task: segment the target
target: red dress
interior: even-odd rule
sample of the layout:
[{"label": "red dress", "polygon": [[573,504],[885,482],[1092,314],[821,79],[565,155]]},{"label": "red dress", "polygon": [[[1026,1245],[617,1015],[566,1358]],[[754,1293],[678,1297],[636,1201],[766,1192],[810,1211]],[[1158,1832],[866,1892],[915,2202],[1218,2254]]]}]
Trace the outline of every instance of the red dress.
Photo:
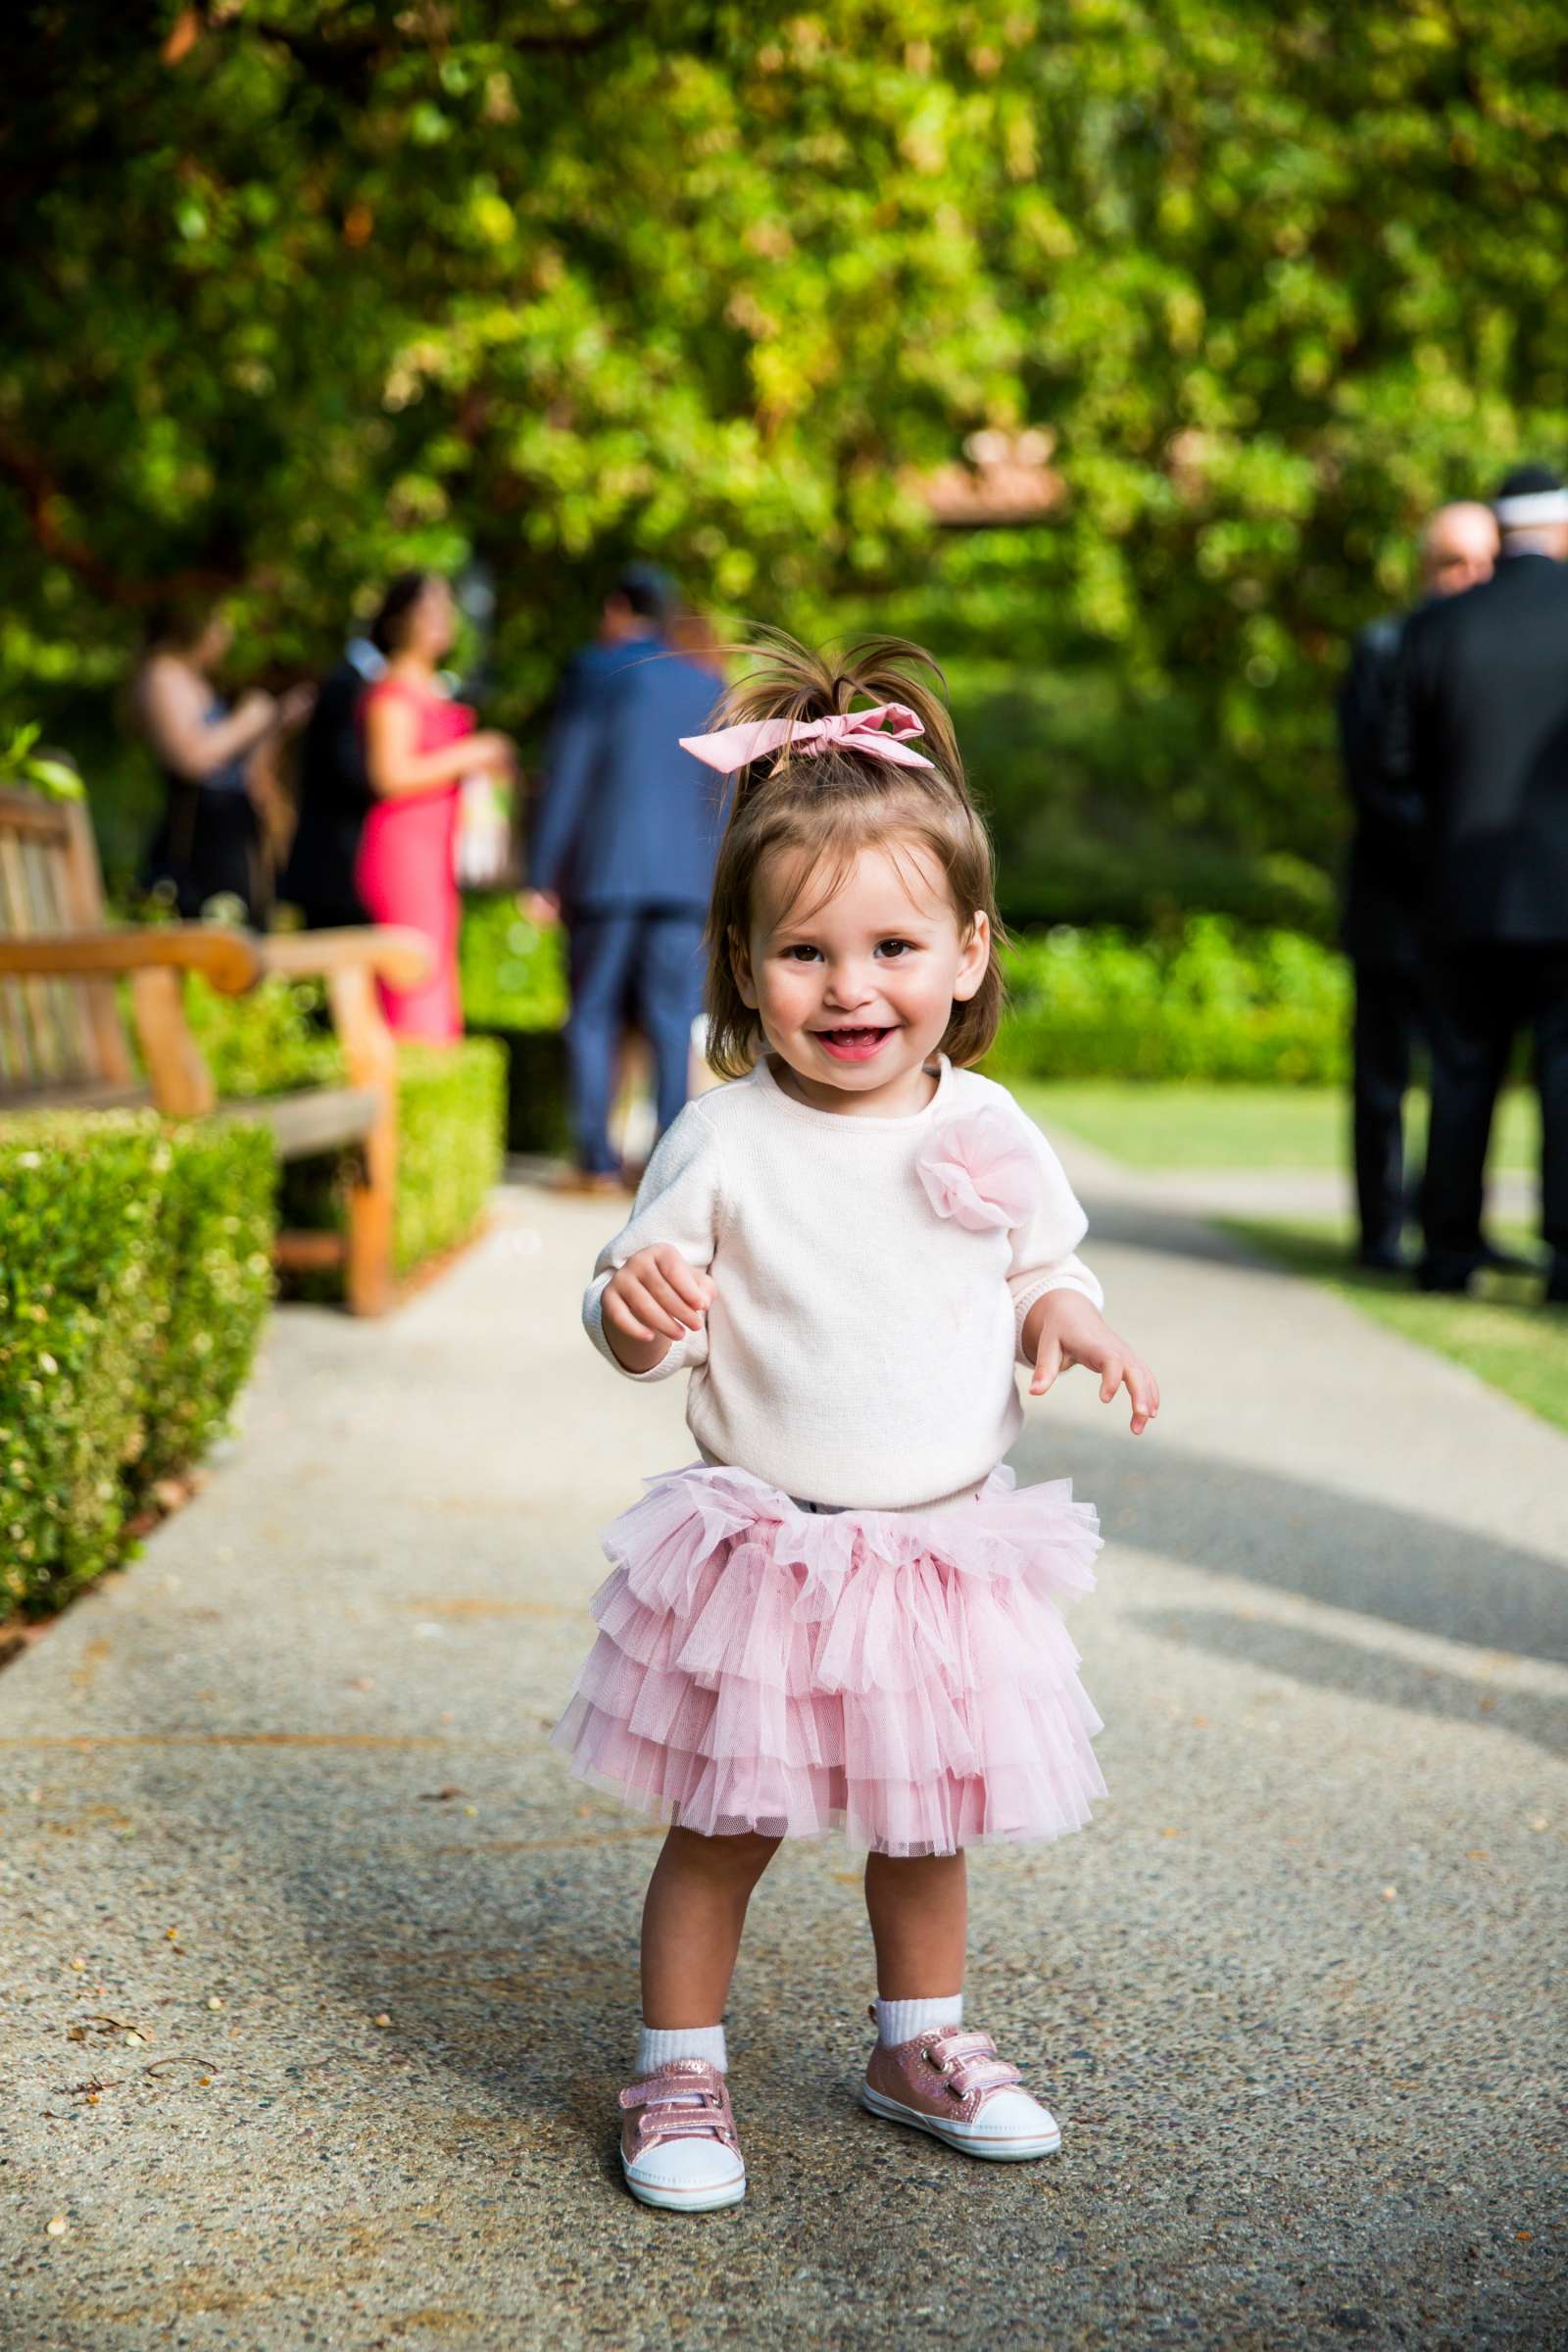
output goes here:
[{"label": "red dress", "polygon": [[[363,831],[356,868],[357,891],[372,921],[409,927],[423,934],[431,948],[432,969],[426,981],[407,992],[377,983],[384,1014],[396,1035],[442,1044],[463,1035],[457,956],[460,904],[454,876],[454,846],[460,788],[455,780],[421,791],[379,799],[372,806]],[[397,694],[413,704],[417,714],[415,754],[425,757],[474,730],[474,710],[389,676],[373,684],[360,701],[361,717],[375,699]]]}]

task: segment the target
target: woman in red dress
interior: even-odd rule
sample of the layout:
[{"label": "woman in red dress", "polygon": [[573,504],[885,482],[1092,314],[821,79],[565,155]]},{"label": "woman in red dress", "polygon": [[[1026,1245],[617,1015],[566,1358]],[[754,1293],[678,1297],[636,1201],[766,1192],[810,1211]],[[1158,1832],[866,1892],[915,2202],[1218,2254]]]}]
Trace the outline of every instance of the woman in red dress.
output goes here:
[{"label": "woman in red dress", "polygon": [[377,797],[365,824],[356,868],[356,889],[372,921],[409,927],[425,935],[433,963],[426,981],[408,991],[379,986],[383,1009],[395,1034],[430,1042],[452,1042],[463,1034],[457,956],[460,905],[454,873],[454,850],[461,778],[490,768],[512,773],[515,756],[510,738],[494,730],[475,731],[475,712],[440,692],[436,668],[456,638],[457,612],[449,585],[439,574],[417,571],[400,575],[387,590],[370,634],[387,659],[386,673],[364,695],[360,707],[368,775]]}]

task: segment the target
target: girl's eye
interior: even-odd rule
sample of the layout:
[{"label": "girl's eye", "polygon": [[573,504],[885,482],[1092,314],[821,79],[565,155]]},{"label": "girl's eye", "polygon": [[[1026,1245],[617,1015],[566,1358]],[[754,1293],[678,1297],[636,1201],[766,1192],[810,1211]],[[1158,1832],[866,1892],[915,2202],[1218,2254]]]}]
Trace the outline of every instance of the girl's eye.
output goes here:
[{"label": "girl's eye", "polygon": [[805,961],[818,956],[819,952],[815,947],[806,943],[797,943],[784,950],[784,959]]},{"label": "girl's eye", "polygon": [[911,950],[911,942],[900,939],[891,939],[880,943],[877,952],[884,956],[901,957]]}]

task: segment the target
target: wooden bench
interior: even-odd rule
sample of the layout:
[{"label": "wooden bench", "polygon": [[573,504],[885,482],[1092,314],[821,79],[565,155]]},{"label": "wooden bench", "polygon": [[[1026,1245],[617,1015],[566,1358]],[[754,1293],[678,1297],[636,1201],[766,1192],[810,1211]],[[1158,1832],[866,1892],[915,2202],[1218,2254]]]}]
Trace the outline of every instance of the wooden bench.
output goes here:
[{"label": "wooden bench", "polygon": [[[428,968],[428,948],[416,932],[371,927],[270,937],[213,923],[113,928],[105,923],[100,862],[84,803],[0,788],[0,1113],[34,1108],[107,1108],[151,1104],[172,1118],[215,1114],[266,1123],[284,1160],[350,1147],[354,1156],[347,1234],[280,1234],[277,1257],[282,1265],[344,1265],[348,1305],[362,1315],[385,1311],[393,1297],[392,1243],[397,1152],[396,1048],[374,993],[377,976],[400,988],[416,984]],[[185,1018],[182,990],[190,972],[223,995],[244,994],[266,976],[323,977],[349,1082],[264,1100],[219,1103],[210,1070]],[[139,1082],[114,983],[129,976],[133,1020],[148,1082]]]}]

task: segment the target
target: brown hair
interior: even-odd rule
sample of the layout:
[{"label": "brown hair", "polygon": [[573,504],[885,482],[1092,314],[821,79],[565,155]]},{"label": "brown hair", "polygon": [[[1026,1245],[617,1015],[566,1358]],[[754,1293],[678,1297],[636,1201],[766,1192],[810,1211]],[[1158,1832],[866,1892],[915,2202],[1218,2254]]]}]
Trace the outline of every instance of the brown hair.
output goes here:
[{"label": "brown hair", "polygon": [[973,999],[954,1003],[941,1049],[960,1066],[979,1060],[995,1038],[1004,994],[998,953],[1004,937],[995,904],[993,846],[968,792],[937,664],[922,649],[901,638],[873,637],[815,653],[769,629],[749,649],[754,664],[727,695],[713,723],[717,728],[758,719],[782,720],[795,727],[850,710],[857,703],[903,703],[919,716],[925,732],[913,747],[935,763],[929,768],[903,767],[837,745],[815,754],[796,753],[792,741],[736,774],[717,860],[708,923],[708,1061],[722,1077],[740,1077],[754,1064],[760,1041],[758,1017],[741,996],[735,973],[736,945],[750,937],[754,884],[764,859],[779,853],[800,855],[804,876],[827,878],[818,906],[831,896],[860,849],[903,839],[929,853],[943,871],[959,925],[967,928],[977,910],[988,915],[993,943],[986,972]]}]

